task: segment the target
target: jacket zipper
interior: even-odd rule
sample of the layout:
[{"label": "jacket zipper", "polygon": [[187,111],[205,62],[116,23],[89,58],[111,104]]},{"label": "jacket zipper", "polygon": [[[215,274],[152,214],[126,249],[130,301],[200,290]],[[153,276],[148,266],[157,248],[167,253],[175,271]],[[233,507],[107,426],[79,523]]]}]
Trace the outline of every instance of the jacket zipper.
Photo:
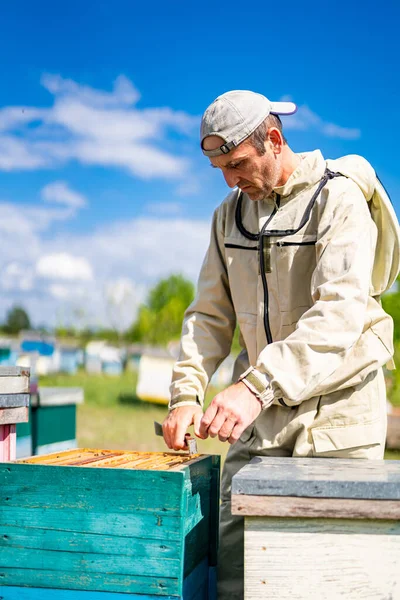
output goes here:
[{"label": "jacket zipper", "polygon": [[316,243],[315,241],[299,242],[286,242],[278,241],[276,245],[279,247],[288,246],[298,246],[315,245]]},{"label": "jacket zipper", "polygon": [[229,243],[225,243],[224,246],[227,248],[235,248],[247,250],[254,250],[256,251],[260,248],[257,246],[250,246],[252,247],[242,245],[238,245]]},{"label": "jacket zipper", "polygon": [[[264,233],[267,227],[278,210],[280,205],[280,196],[277,194],[277,200],[273,211],[265,223],[260,232],[259,243],[259,257],[260,271],[263,285],[264,297],[264,327],[268,344],[273,343],[269,320],[269,295],[266,274],[266,270],[271,273],[270,264],[270,249],[271,247],[269,238],[264,239]],[[268,265],[264,265],[266,261]],[[264,246],[264,240],[266,243]]]}]

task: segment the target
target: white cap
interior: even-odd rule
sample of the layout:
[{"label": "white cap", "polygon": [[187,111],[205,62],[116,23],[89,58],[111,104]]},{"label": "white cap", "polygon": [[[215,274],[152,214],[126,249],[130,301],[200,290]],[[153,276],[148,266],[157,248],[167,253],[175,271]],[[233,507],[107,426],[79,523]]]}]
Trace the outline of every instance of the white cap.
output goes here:
[{"label": "white cap", "polygon": [[[201,145],[203,153],[210,157],[226,154],[233,148],[237,146],[253,133],[269,114],[284,115],[291,115],[297,111],[297,106],[292,102],[271,102],[265,96],[251,91],[241,90],[233,90],[219,96],[204,112],[201,123]],[[219,148],[212,150],[204,150],[203,145],[204,139],[213,135],[223,138],[224,142]]]}]

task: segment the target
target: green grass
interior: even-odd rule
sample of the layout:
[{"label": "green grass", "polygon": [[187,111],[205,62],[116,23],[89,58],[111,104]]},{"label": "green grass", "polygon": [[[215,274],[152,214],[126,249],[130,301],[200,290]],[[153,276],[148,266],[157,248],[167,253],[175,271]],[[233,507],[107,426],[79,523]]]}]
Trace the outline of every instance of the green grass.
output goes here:
[{"label": "green grass", "polygon": [[[81,370],[77,375],[63,375],[59,374],[40,378],[40,384],[46,386],[83,387],[85,399],[84,404],[78,406],[77,417],[77,438],[79,447],[144,451],[166,451],[167,447],[161,437],[156,437],[154,433],[154,421],[162,422],[167,414],[167,407],[140,401],[135,395],[135,391],[137,378],[136,374],[127,372],[117,377],[103,375],[90,375]],[[228,443],[222,443],[217,439],[210,439],[204,440],[197,440],[199,452],[207,454],[219,454],[224,459],[229,448]],[[390,459],[400,459],[400,451],[386,451],[385,458]],[[206,406],[219,390],[209,388],[206,398]]]},{"label": "green grass", "polygon": [[[135,391],[137,378],[136,374],[126,372],[117,377],[103,375],[90,375],[81,370],[77,375],[64,375],[58,374],[40,378],[40,385],[48,386],[82,387],[84,391],[85,402],[77,408],[77,438],[79,447],[144,451],[164,451],[168,450],[162,438],[154,435],[154,421],[162,422],[167,414],[167,406],[141,402],[135,395]],[[217,439],[197,440],[199,452],[206,454],[219,454],[224,458],[228,449],[228,443],[223,444]],[[211,389],[206,397],[206,403],[210,402],[216,391]]]}]

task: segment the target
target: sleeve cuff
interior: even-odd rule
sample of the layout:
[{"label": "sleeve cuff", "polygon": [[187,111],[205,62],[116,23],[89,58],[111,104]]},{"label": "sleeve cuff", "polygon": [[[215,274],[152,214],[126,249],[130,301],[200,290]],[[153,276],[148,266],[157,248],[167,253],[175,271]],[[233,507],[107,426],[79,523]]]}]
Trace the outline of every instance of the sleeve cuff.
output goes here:
[{"label": "sleeve cuff", "polygon": [[268,407],[274,402],[274,397],[270,382],[268,375],[262,373],[253,367],[250,367],[240,376],[238,381],[242,381],[248,388],[259,400],[263,409]]},{"label": "sleeve cuff", "polygon": [[168,410],[171,411],[176,408],[178,407],[189,406],[198,406],[202,407],[202,403],[199,400],[198,396],[180,396],[171,399],[168,405]]}]

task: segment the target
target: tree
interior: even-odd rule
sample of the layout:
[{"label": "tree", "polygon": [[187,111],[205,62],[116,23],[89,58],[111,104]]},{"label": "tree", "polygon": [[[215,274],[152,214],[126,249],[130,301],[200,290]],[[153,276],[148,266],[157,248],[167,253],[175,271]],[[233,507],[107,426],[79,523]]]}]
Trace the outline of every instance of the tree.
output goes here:
[{"label": "tree", "polygon": [[27,313],[23,308],[19,306],[15,306],[10,309],[7,314],[5,323],[3,328],[5,333],[12,334],[16,334],[25,329],[30,329],[31,325],[29,317]]},{"label": "tree", "polygon": [[150,290],[146,303],[139,308],[138,317],[134,324],[127,334],[127,338],[133,341],[139,341],[154,344],[165,344],[170,341],[179,338],[181,333],[182,322],[185,310],[194,298],[194,287],[192,283],[180,275],[171,275],[169,278],[161,280],[154,288]]}]

